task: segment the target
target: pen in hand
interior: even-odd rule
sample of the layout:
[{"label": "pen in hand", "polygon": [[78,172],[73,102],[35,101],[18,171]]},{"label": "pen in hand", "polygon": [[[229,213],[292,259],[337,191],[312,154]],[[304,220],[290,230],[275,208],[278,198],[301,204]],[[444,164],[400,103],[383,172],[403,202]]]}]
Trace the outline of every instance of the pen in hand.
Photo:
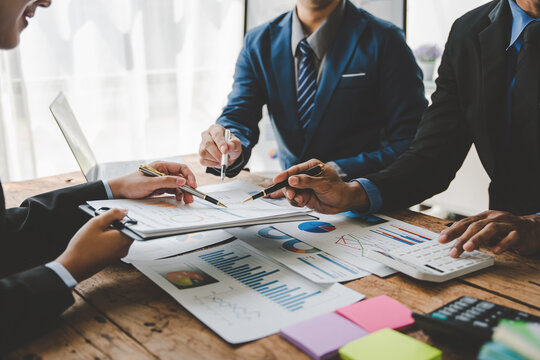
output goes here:
[{"label": "pen in hand", "polygon": [[227,152],[224,154],[222,154],[221,161],[221,181],[223,181],[224,180],[228,164],[229,156],[228,144],[230,140],[231,133],[229,129],[226,129],[224,134],[225,142],[227,146]]},{"label": "pen in hand", "polygon": [[[246,202],[268,195],[285,187],[288,186],[288,179],[287,179],[265,189],[243,201]],[[293,175],[300,175],[319,176],[323,171],[324,165],[325,164],[321,163],[307,170]]]},{"label": "pen in hand", "polygon": [[[182,185],[180,189],[189,193],[196,197],[222,207],[226,208],[228,207],[216,199],[213,198],[187,185]],[[155,177],[160,176],[164,176],[167,174],[162,173],[155,169],[147,165],[139,165],[139,171],[146,175]]]}]

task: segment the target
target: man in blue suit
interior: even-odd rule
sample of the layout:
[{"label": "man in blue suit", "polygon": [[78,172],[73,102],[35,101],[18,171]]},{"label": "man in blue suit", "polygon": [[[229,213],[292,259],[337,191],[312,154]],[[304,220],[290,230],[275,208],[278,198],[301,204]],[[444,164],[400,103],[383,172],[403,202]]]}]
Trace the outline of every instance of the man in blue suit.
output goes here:
[{"label": "man in blue suit", "polygon": [[[355,178],[384,168],[395,160],[408,148],[427,103],[425,99],[421,73],[401,31],[396,26],[375,17],[344,0],[298,0],[295,9],[271,21],[248,32],[236,66],[233,89],[229,96],[227,105],[216,123],[203,133],[199,152],[201,164],[208,166],[208,172],[219,174],[221,154],[229,152],[229,165],[226,175],[230,177],[236,176],[249,160],[252,149],[259,139],[258,123],[262,116],[262,105],[267,105],[278,146],[278,154],[282,167],[286,168],[314,157],[331,163],[343,178]],[[224,140],[224,128],[230,129],[233,136],[227,145]]]}]

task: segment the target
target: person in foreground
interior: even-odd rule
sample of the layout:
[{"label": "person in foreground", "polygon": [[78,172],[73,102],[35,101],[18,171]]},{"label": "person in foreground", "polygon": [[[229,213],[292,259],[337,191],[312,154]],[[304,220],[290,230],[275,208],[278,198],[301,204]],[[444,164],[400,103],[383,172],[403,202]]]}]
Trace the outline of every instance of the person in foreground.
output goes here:
[{"label": "person in foreground", "polygon": [[472,251],[485,244],[492,244],[495,255],[511,249],[522,254],[534,254],[540,252],[540,96],[539,92],[540,72],[540,0],[495,0],[466,14],[454,23],[443,55],[432,104],[424,115],[417,134],[408,151],[386,169],[349,183],[342,182],[332,167],[326,166],[323,175],[318,178],[295,174],[319,163],[316,159],[294,167],[275,177],[274,182],[285,180],[289,175],[289,187],[283,190],[286,196],[294,205],[310,207],[324,213],[336,213],[347,210],[367,212],[407,207],[418,203],[446,189],[460,167],[473,142],[489,178],[490,210],[457,222],[441,233],[439,241],[445,243],[456,240],[449,255],[458,258],[463,251]]},{"label": "person in foreground", "polygon": [[[6,209],[3,190],[0,182],[0,272],[0,351],[0,355],[23,341],[44,331],[53,324],[56,318],[74,302],[71,289],[79,282],[93,275],[109,264],[125,256],[132,242],[118,231],[109,229],[112,222],[124,218],[128,212],[120,209],[113,209],[87,222],[88,216],[78,209],[78,205],[90,200],[112,198],[141,198],[166,192],[175,194],[178,201],[193,202],[191,195],[180,192],[178,188],[186,183],[196,188],[195,178],[187,166],[173,163],[156,162],[150,165],[169,176],[154,178],[145,177],[139,171],[105,182],[99,181],[46,193],[27,199],[18,207]],[[33,16],[38,6],[46,7],[50,5],[50,0],[29,1],[25,0],[0,0],[0,49],[14,48],[19,43],[19,34],[27,25],[27,19]]]},{"label": "person in foreground", "polygon": [[[331,162],[343,178],[355,178],[382,169],[399,157],[410,145],[427,104],[425,97],[421,73],[400,29],[389,23],[375,17],[346,0],[298,0],[294,9],[248,32],[236,65],[233,88],[225,108],[216,123],[203,132],[199,152],[201,164],[208,167],[208,172],[218,175],[222,153],[229,153],[229,165],[225,175],[235,177],[246,165],[259,138],[259,126],[263,106],[267,105],[278,146],[278,156],[283,169],[315,157]],[[225,128],[231,129],[232,139],[226,145],[224,137]]]}]

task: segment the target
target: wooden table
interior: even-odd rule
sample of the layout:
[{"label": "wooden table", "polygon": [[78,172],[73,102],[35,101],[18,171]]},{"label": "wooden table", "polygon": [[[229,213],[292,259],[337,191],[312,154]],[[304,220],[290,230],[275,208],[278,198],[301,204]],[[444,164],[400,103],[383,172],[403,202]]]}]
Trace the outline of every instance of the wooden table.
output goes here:
[{"label": "wooden table", "polygon": [[[78,285],[74,290],[75,304],[62,315],[59,326],[46,335],[31,342],[9,354],[7,359],[84,359],[308,359],[306,355],[278,335],[273,335],[253,342],[238,346],[229,345],[189,313],[165,292],[130,265],[118,262]],[[458,297],[468,295],[535,314],[540,316],[540,257],[526,258],[510,253],[497,257],[495,266],[468,276],[441,284],[421,282],[399,274],[383,279],[373,275],[345,284],[369,297],[386,294],[396,299],[416,312],[429,312]],[[16,183],[3,184],[8,206],[15,206],[28,196],[63,187],[84,182],[80,172]],[[444,359],[474,359],[477,350],[463,347],[453,347],[430,338],[416,327],[403,332],[442,350]],[[399,219],[438,232],[446,227],[446,221],[405,210],[386,214]],[[196,173],[199,186],[216,182],[217,178],[204,173],[195,156],[186,156],[185,160]],[[269,184],[269,180],[243,172],[238,178],[261,185]]]}]

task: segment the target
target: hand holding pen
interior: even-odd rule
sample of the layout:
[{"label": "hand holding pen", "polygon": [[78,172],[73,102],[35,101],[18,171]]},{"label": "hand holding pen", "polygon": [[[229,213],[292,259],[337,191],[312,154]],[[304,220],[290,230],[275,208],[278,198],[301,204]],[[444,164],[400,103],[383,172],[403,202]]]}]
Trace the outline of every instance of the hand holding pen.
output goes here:
[{"label": "hand holding pen", "polygon": [[304,163],[296,165],[277,175],[274,179],[275,184],[286,181],[287,185],[282,190],[289,201],[292,205],[301,207],[306,206],[321,213],[330,214],[334,214],[350,210],[367,211],[369,207],[369,202],[367,195],[359,181],[343,182],[332,166],[326,165],[322,166],[321,172],[316,176],[309,175],[304,173],[313,168],[322,165],[321,161],[313,159]]},{"label": "hand holding pen", "polygon": [[[182,191],[186,193],[204,200],[216,205],[227,208],[225,205],[216,199],[213,198],[208,195],[197,190],[188,185],[183,185],[179,187]],[[139,165],[139,171],[143,174],[147,176],[154,177],[160,177],[167,176],[166,174],[162,173],[148,165]]]},{"label": "hand holding pen", "polygon": [[166,175],[160,177],[150,178],[145,176],[135,169],[134,173],[110,180],[108,182],[114,197],[118,198],[140,199],[145,197],[167,193],[175,195],[178,201],[183,201],[188,204],[193,202],[193,195],[179,189],[185,185],[195,188],[197,187],[195,176],[186,164],[181,164],[172,162],[156,161],[148,165]]},{"label": "hand holding pen", "polygon": [[[269,195],[280,190],[289,186],[289,178],[283,177],[280,173],[274,180],[274,185],[268,187],[256,194],[243,201],[246,202],[250,201],[261,197]],[[301,169],[296,175],[304,175],[312,177],[318,176],[322,174],[324,169],[324,163],[319,163],[305,170]],[[281,180],[282,176],[284,180]],[[288,170],[289,172],[292,168]]]},{"label": "hand holding pen", "polygon": [[226,153],[228,157],[227,166],[231,166],[242,154],[242,145],[239,139],[232,133],[228,142],[225,141],[225,128],[217,124],[213,124],[205,131],[201,135],[202,138],[199,149],[199,160],[202,165],[220,170],[222,155]]}]

